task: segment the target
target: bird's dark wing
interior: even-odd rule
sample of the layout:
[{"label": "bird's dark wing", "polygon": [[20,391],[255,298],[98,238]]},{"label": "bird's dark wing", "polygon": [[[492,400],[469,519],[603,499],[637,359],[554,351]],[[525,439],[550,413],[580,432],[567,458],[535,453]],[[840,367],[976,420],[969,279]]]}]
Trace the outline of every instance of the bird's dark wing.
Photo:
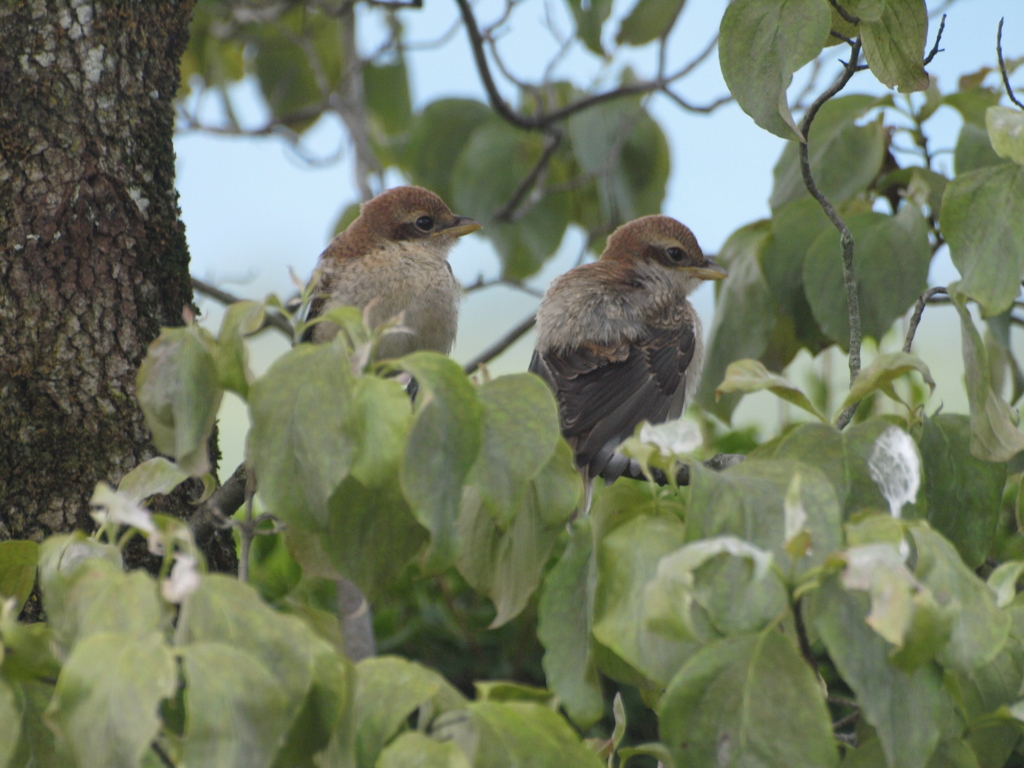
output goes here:
[{"label": "bird's dark wing", "polygon": [[[326,296],[321,294],[314,297],[311,302],[306,317],[306,321],[312,320],[322,314],[326,305]],[[311,342],[313,331],[316,326],[314,325],[306,328],[300,339],[300,343]]]},{"label": "bird's dark wing", "polygon": [[631,434],[638,423],[645,420],[655,423],[678,417],[684,406],[686,370],[692,360],[696,345],[693,326],[683,323],[652,328],[646,337],[613,345],[590,344],[568,351],[535,352],[529,369],[545,379],[554,392],[559,403],[562,433],[574,448],[579,466],[590,465],[591,476],[599,474],[612,456],[615,447]]}]

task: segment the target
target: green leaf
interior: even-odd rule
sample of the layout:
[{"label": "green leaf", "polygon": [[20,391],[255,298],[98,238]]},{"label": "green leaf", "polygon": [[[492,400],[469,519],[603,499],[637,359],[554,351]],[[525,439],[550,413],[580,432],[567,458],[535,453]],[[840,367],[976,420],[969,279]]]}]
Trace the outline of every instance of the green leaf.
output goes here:
[{"label": "green leaf", "polygon": [[29,682],[43,678],[54,678],[59,674],[60,664],[54,654],[53,634],[49,626],[41,622],[26,624],[17,621],[18,611],[8,603],[0,606],[0,638],[2,645],[0,664],[0,675],[11,682],[24,681]]},{"label": "green leaf", "polygon": [[66,752],[58,750],[53,730],[44,723],[43,714],[53,696],[54,688],[51,684],[34,681],[24,680],[15,687],[20,720],[20,738],[8,768],[33,768],[38,765],[48,768],[75,768],[72,759]]},{"label": "green leaf", "polygon": [[39,546],[35,541],[21,540],[0,541],[0,604],[8,597],[15,598],[14,614],[18,615],[32,591],[35,582],[36,570],[39,558]]},{"label": "green leaf", "polygon": [[240,80],[245,76],[244,45],[243,41],[213,33],[213,28],[224,21],[212,12],[208,3],[201,3],[195,8],[189,30],[188,46],[181,58],[180,71],[180,85],[177,98],[183,98],[189,94],[191,81],[194,75],[200,77],[204,86],[217,86]]},{"label": "green leaf", "polygon": [[[719,637],[759,631],[772,622],[788,607],[786,587],[776,572],[771,569],[773,559],[770,553],[733,536],[717,536],[693,542],[659,559],[657,573],[644,590],[645,624],[648,628],[683,640],[695,638],[705,641]],[[697,622],[709,624],[713,632],[696,626]]]},{"label": "green leaf", "polygon": [[978,302],[985,317],[1001,313],[1011,306],[1019,291],[1019,283],[1024,271],[1024,169],[1015,163],[1005,163],[958,175],[948,186],[944,195],[941,216],[942,231],[948,242],[952,259],[963,277],[957,288],[960,292]]},{"label": "green leaf", "polygon": [[154,457],[138,465],[122,477],[118,485],[118,492],[124,494],[132,501],[139,503],[154,495],[169,493],[189,476],[175,464],[164,457]]},{"label": "green leaf", "polygon": [[177,671],[173,656],[160,633],[154,632],[142,636],[102,631],[89,637],[77,644],[62,668],[46,717],[79,765],[114,766],[138,766],[162,724],[157,710],[161,700],[173,695],[177,685]]},{"label": "green leaf", "polygon": [[451,712],[435,721],[433,735],[443,741],[451,741],[458,745],[469,758],[472,765],[484,768],[515,768],[519,766],[558,766],[562,768],[599,768],[603,765],[596,754],[583,744],[571,726],[556,712],[546,706],[530,702],[500,702],[483,701],[469,703],[465,710]]},{"label": "green leaf", "polygon": [[223,393],[219,384],[214,340],[208,332],[196,325],[183,328],[164,328],[159,337],[150,344],[146,357],[140,365],[136,379],[138,399],[153,437],[153,444],[160,452],[174,457],[178,465],[191,476],[198,477],[209,471],[208,439],[214,425]]},{"label": "green leaf", "polygon": [[913,371],[918,371],[929,386],[930,392],[934,392],[935,383],[926,364],[914,355],[902,352],[879,354],[866,369],[862,370],[853,384],[849,393],[837,410],[841,412],[854,403],[858,403],[870,394],[878,390],[885,391],[894,380]]},{"label": "green leaf", "polygon": [[736,392],[715,400],[714,388],[724,379],[727,366],[734,361],[746,358],[759,358],[767,348],[776,319],[776,315],[768,287],[760,267],[759,256],[770,234],[770,222],[763,220],[746,226],[733,233],[722,247],[717,259],[729,272],[729,277],[723,281],[716,296],[714,320],[709,335],[709,341],[700,385],[696,397],[698,405],[727,421],[742,396]]},{"label": "green leaf", "polygon": [[1004,563],[996,567],[986,580],[986,584],[995,596],[997,608],[1004,608],[1012,603],[1017,593],[1016,586],[1024,571],[1024,561],[1015,560]]},{"label": "green leaf", "polygon": [[372,118],[376,120],[386,136],[393,136],[409,129],[412,122],[412,110],[408,76],[406,64],[402,57],[395,63],[380,65],[370,62],[362,67],[363,88],[367,107]]},{"label": "green leaf", "polygon": [[479,487],[467,486],[464,492],[458,523],[459,552],[456,563],[459,571],[471,586],[491,599],[497,612],[490,628],[501,626],[519,613],[539,585],[552,549],[574,509],[580,494],[580,481],[571,450],[564,441],[559,440],[551,457],[535,479],[526,482],[519,505],[508,528],[501,527],[485,509]]},{"label": "green leaf", "polygon": [[891,645],[867,625],[868,599],[865,593],[844,591],[835,577],[826,580],[820,589],[809,596],[811,622],[824,643],[838,672],[854,692],[863,717],[876,730],[888,765],[904,768],[924,768],[940,739],[939,721],[952,705],[942,687],[941,669],[932,661],[908,671],[894,665],[890,658]]},{"label": "green leaf", "polygon": [[685,660],[699,645],[694,641],[683,642],[651,631],[642,623],[645,612],[645,587],[656,574],[658,559],[684,545],[686,528],[675,516],[654,516],[641,515],[615,529],[600,541],[597,554],[597,584],[595,593],[592,631],[595,639],[635,671],[633,679],[622,680],[622,675],[599,661],[602,671],[611,676],[639,687],[649,687],[647,680],[663,687]]},{"label": "green leaf", "polygon": [[[906,203],[895,217],[869,212],[847,216],[846,222],[855,242],[854,265],[863,334],[880,340],[897,317],[901,316],[926,288],[931,255],[928,239],[928,224],[915,204]],[[849,322],[839,233],[833,227],[823,231],[810,246],[804,261],[804,289],[815,318],[824,332],[845,349],[849,343]]]},{"label": "green leaf", "polygon": [[391,656],[364,659],[356,667],[356,689],[354,702],[357,766],[374,766],[381,751],[404,726],[410,714],[429,702],[434,702],[434,714],[461,707],[466,700],[439,674],[414,662]]},{"label": "green leaf", "polygon": [[14,755],[21,735],[23,707],[19,699],[20,690],[13,687],[0,677],[0,768],[6,768]]},{"label": "green leaf", "polygon": [[[515,280],[524,278],[536,272],[546,260],[554,254],[562,240],[570,215],[569,200],[566,194],[546,194],[540,200],[523,203],[519,208],[524,214],[513,220],[498,220],[495,215],[505,206],[534,167],[544,150],[545,137],[514,128],[496,117],[475,130],[459,157],[452,172],[453,199],[454,207],[461,214],[473,217],[485,225],[481,233],[494,244],[502,260],[503,276]],[[560,165],[549,165],[548,182],[552,184],[568,180],[560,177]]]},{"label": "green leaf", "polygon": [[113,545],[103,544],[86,536],[81,530],[70,534],[57,535],[49,537],[40,545],[38,555],[38,577],[45,610],[52,625],[67,607],[67,596],[76,576],[76,571],[81,564],[90,560],[104,560],[112,564],[119,570],[124,567],[120,551]]},{"label": "green leaf", "polygon": [[466,482],[477,487],[484,510],[491,515],[500,528],[507,529],[523,502],[524,493],[528,491],[528,482],[538,474],[551,458],[559,436],[557,405],[549,389],[540,378],[529,373],[501,377],[485,383],[476,390],[483,410],[483,437],[478,457]]},{"label": "green leaf", "polygon": [[924,469],[924,486],[928,509],[927,518],[930,525],[956,545],[961,557],[970,568],[976,568],[983,563],[995,536],[1007,470],[1005,464],[976,459],[970,452],[971,430],[969,417],[959,414],[939,414],[932,418],[925,418],[919,443]]},{"label": "green leaf", "polygon": [[281,687],[280,681],[268,668],[265,662],[246,651],[225,642],[204,641],[193,643],[179,650],[186,682],[185,711],[185,727],[182,739],[182,763],[186,765],[215,765],[227,768],[252,768],[269,767],[283,744],[290,723],[288,695]]},{"label": "green leaf", "polygon": [[610,14],[612,4],[611,0],[566,0],[577,23],[577,34],[589,50],[604,57],[605,53],[601,41],[601,33],[603,24]]},{"label": "green leaf", "polygon": [[986,124],[992,147],[999,157],[1011,160],[1019,165],[1024,165],[1024,111],[998,106],[992,106],[986,112]]},{"label": "green leaf", "polygon": [[418,732],[407,732],[402,734],[382,750],[375,764],[375,768],[472,768],[464,752],[452,741],[438,741]]},{"label": "green leaf", "polygon": [[960,131],[954,151],[954,168],[957,174],[963,174],[991,166],[1007,164],[993,149],[987,131],[983,125],[980,126],[966,121]]},{"label": "green leaf", "polygon": [[447,357],[432,352],[417,352],[402,358],[396,363],[415,377],[419,384],[418,406],[407,444],[400,474],[401,488],[414,516],[431,534],[430,546],[424,557],[424,568],[430,571],[440,571],[454,562],[457,550],[456,525],[462,494],[463,482],[476,459],[481,441],[482,408],[472,386],[459,366]]},{"label": "green leaf", "polygon": [[591,639],[594,594],[591,580],[593,544],[591,528],[591,517],[579,517],[573,522],[568,544],[558,561],[545,577],[539,603],[537,636],[545,650],[542,662],[548,686],[557,694],[570,719],[581,728],[588,728],[604,715],[604,702]]},{"label": "green leaf", "polygon": [[493,116],[491,110],[482,102],[465,99],[442,99],[431,103],[414,119],[410,132],[410,136],[403,162],[403,169],[407,171],[412,182],[431,189],[443,199],[451,203],[453,199],[452,174],[457,160],[476,128]]},{"label": "green leaf", "polygon": [[[761,267],[772,296],[780,311],[792,319],[796,337],[815,354],[830,344],[817,324],[807,300],[803,278],[805,257],[810,246],[819,235],[832,227],[817,201],[809,197],[804,197],[792,201],[772,212],[772,231],[761,253]],[[784,358],[779,366],[772,366],[779,370],[790,361]]]},{"label": "green leaf", "polygon": [[746,393],[768,390],[780,398],[812,414],[822,421],[828,422],[800,389],[781,376],[771,372],[760,362],[748,359],[730,363],[726,370],[725,377],[715,390],[716,398],[722,394],[735,392]]},{"label": "green leaf", "polygon": [[[872,183],[881,169],[887,146],[886,130],[879,121],[873,121],[863,126],[856,126],[855,121],[871,109],[884,103],[883,99],[859,94],[832,99],[826,102],[815,116],[808,136],[808,154],[812,175],[820,191],[834,204],[842,203],[865,191]],[[769,202],[774,212],[795,200],[809,197],[801,172],[797,141],[788,141],[773,171],[775,181]]]},{"label": "green leaf", "polygon": [[749,459],[720,473],[705,469],[699,464],[692,465],[686,533],[689,542],[725,535],[736,536],[772,553],[785,574],[792,559],[784,547],[787,541],[785,501],[795,474],[800,475],[800,500],[808,515],[804,527],[811,538],[808,554],[794,564],[798,573],[822,562],[841,545],[841,511],[835,489],[823,473],[812,466],[785,460]]},{"label": "green leaf", "polygon": [[251,463],[259,482],[259,494],[267,509],[288,525],[323,524],[328,520],[329,499],[352,468],[356,451],[356,437],[349,428],[354,386],[347,353],[340,340],[330,344],[298,346],[277,360],[266,374],[253,384],[249,397],[253,423],[249,439]]},{"label": "green leaf", "polygon": [[899,91],[905,93],[925,90],[929,84],[929,78],[923,67],[923,52],[926,41],[928,22],[926,0],[883,0],[881,17],[876,21],[862,17],[860,29],[866,59],[872,73],[887,87],[897,87]]},{"label": "green leaf", "polygon": [[967,673],[990,662],[1005,643],[1009,629],[1009,616],[996,607],[994,596],[984,582],[961,560],[957,551],[949,541],[925,525],[920,524],[909,528],[917,547],[917,561],[914,573],[917,578],[929,587],[940,603],[956,610],[950,641],[936,659],[945,667]]},{"label": "green leaf", "polygon": [[[609,228],[644,215],[660,213],[669,172],[670,159],[667,141],[660,127],[643,108],[639,99],[622,99],[605,102],[575,113],[569,118],[568,127],[573,156],[582,174],[594,176],[600,212],[599,223]],[[581,221],[589,229],[594,229],[597,222]]]},{"label": "green leaf", "polygon": [[970,452],[977,459],[988,461],[1005,462],[1024,449],[1024,435],[1015,425],[1014,411],[992,390],[986,352],[982,341],[967,310],[958,286],[957,290],[950,292],[952,302],[960,314],[962,347],[970,412],[971,437]]},{"label": "green leaf", "polygon": [[237,393],[245,399],[248,395],[249,385],[254,377],[248,366],[248,356],[243,337],[254,333],[262,327],[265,317],[265,306],[264,302],[240,301],[227,306],[223,317],[215,351],[220,386]]},{"label": "green leaf", "polygon": [[[251,54],[254,58],[255,72],[261,92],[273,115],[295,131],[301,132],[313,124],[319,116],[318,106],[326,104],[327,97],[340,83],[342,75],[341,33],[338,20],[303,7],[293,7],[271,22],[251,25]],[[311,63],[311,56],[316,62],[316,71]]]},{"label": "green leaf", "polygon": [[981,80],[965,83],[965,78],[974,76],[965,76],[961,78],[959,91],[947,94],[943,98],[943,103],[953,107],[960,113],[965,122],[984,129],[986,122],[986,113],[988,108],[999,104],[1002,95],[1000,90],[980,86],[980,83],[992,69],[984,67],[981,73]]},{"label": "green leaf", "polygon": [[799,134],[786,101],[786,91],[795,72],[818,55],[829,37],[831,15],[828,5],[820,0],[736,0],[727,7],[721,23],[719,49],[721,69],[728,88],[743,110],[762,128],[787,139]]},{"label": "green leaf", "polygon": [[822,768],[839,764],[827,708],[816,678],[791,641],[771,628],[759,634],[723,639],[699,651],[673,678],[658,707],[660,733],[678,765],[708,766],[717,765],[753,765]]},{"label": "green leaf", "polygon": [[616,43],[640,46],[666,35],[671,29],[679,14],[685,5],[686,0],[639,0],[621,24],[616,39]]}]

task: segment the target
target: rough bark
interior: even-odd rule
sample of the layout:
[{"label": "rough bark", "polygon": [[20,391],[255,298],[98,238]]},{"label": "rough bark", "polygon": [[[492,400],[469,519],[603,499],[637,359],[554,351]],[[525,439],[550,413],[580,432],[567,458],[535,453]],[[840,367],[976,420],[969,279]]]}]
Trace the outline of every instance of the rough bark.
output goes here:
[{"label": "rough bark", "polygon": [[[193,1],[6,0],[0,6],[0,472],[0,538],[41,539],[56,532],[92,528],[87,502],[97,481],[116,483],[127,470],[155,454],[135,397],[135,372],[161,325],[181,325],[182,308],[192,302],[187,249],[174,187],[173,114],[171,102],[178,86],[178,61],[186,43]],[[230,536],[222,535],[208,543],[207,554],[213,568],[233,569],[234,557]],[[167,500],[165,510],[183,517],[192,510],[185,493]]]}]

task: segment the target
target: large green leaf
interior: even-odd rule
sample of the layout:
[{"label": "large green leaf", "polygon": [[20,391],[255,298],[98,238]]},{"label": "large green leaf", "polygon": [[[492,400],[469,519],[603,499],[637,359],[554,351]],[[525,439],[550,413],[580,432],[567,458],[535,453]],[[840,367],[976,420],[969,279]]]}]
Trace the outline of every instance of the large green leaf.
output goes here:
[{"label": "large green leaf", "polygon": [[418,732],[407,732],[402,734],[382,750],[376,764],[376,768],[472,768],[464,752],[452,741],[438,741]]},{"label": "large green leaf", "polygon": [[660,735],[678,765],[699,768],[718,766],[777,766],[819,768],[838,765],[838,757],[827,709],[817,680],[790,640],[770,627],[760,634],[725,638],[699,651],[673,678],[658,708]]},{"label": "large green leaf", "polygon": [[[402,165],[409,175],[412,182],[431,189],[453,206],[452,173],[457,159],[477,127],[492,117],[492,112],[486,105],[478,101],[465,99],[440,99],[429,104],[413,121]],[[457,211],[465,216],[466,211]]]},{"label": "large green leaf", "polygon": [[914,355],[900,351],[880,354],[864,369],[859,373],[843,403],[838,408],[839,413],[851,405],[858,403],[872,393],[879,390],[891,392],[891,385],[894,380],[913,371],[919,372],[924,380],[930,387],[930,391],[934,391],[935,383],[926,364]]},{"label": "large green leaf", "polygon": [[473,388],[460,367],[447,357],[431,352],[417,352],[403,358],[396,363],[415,377],[419,384],[416,415],[406,446],[400,473],[401,488],[414,516],[431,534],[430,547],[425,555],[424,568],[441,571],[454,562],[457,548],[456,526],[462,495],[463,482],[476,459],[481,441],[482,408]]},{"label": "large green leaf", "polygon": [[612,2],[607,0],[566,0],[577,24],[577,35],[591,51],[603,56],[605,54],[601,40],[601,33],[603,24],[610,14]]},{"label": "large green leaf", "polygon": [[1004,164],[1006,161],[997,154],[991,144],[987,130],[983,127],[970,122],[965,122],[960,131],[954,151],[954,168],[957,174],[961,174],[987,167]]},{"label": "large green leaf", "polygon": [[497,612],[491,626],[496,627],[506,623],[523,609],[540,582],[553,546],[573,511],[580,495],[580,481],[571,450],[564,441],[558,440],[554,452],[535,478],[525,482],[519,503],[509,526],[503,527],[495,521],[493,513],[486,511],[480,487],[466,486],[458,522],[460,549],[456,563],[459,571],[471,586],[491,599]]},{"label": "large green leaf", "polygon": [[320,345],[300,345],[277,360],[266,374],[254,383],[250,391],[253,425],[249,440],[251,462],[259,483],[258,490],[267,509],[288,525],[324,524],[328,518],[328,501],[351,469],[356,451],[356,437],[349,428],[354,386],[347,353],[339,338],[335,343]]},{"label": "large green leaf", "polygon": [[[644,624],[644,587],[655,576],[659,559],[683,545],[687,528],[674,516],[656,516],[640,515],[616,528],[600,541],[597,556],[597,578],[592,629],[594,638],[633,670],[634,677],[622,681],[643,687],[651,685],[645,679],[663,687],[684,662],[700,645],[694,641],[680,641],[648,630]],[[599,656],[599,664],[607,675],[621,679],[625,670],[609,669]]]},{"label": "large green leaf", "polygon": [[734,361],[746,358],[760,358],[767,348],[776,319],[775,309],[760,264],[760,254],[770,234],[770,222],[762,220],[746,226],[733,233],[722,247],[717,260],[729,271],[729,277],[721,283],[716,296],[714,321],[711,328],[701,383],[696,396],[698,405],[727,421],[742,395],[731,393],[719,398],[715,398],[715,390],[725,377],[726,367]]},{"label": "large green leaf", "polygon": [[20,613],[34,586],[39,555],[39,546],[35,541],[21,540],[0,541],[0,602],[11,596],[15,598],[15,614]]},{"label": "large green leaf", "polygon": [[544,705],[521,701],[498,702],[479,701],[469,703],[464,710],[451,712],[437,720],[433,731],[437,738],[457,744],[470,759],[471,764],[480,768],[517,768],[521,766],[558,766],[562,768],[600,768],[602,762],[592,750],[583,744],[571,726],[556,712]]},{"label": "large green leaf", "polygon": [[396,657],[384,656],[362,660],[356,667],[356,685],[354,702],[357,766],[373,766],[382,750],[405,725],[411,713],[422,705],[433,702],[433,714],[461,707],[465,700],[441,675],[419,664]]},{"label": "large green leaf", "polygon": [[616,39],[619,44],[643,45],[668,34],[687,0],[638,0],[628,16],[622,21]]},{"label": "large green leaf", "polygon": [[721,69],[727,85],[741,107],[761,127],[783,138],[791,139],[797,130],[786,99],[786,91],[795,72],[819,53],[829,37],[831,15],[827,3],[817,0],[736,0],[727,7],[720,28],[719,52]]},{"label": "large green leaf", "polygon": [[568,545],[555,565],[546,575],[539,602],[537,637],[545,649],[542,662],[548,687],[558,695],[567,713],[574,723],[585,729],[602,717],[605,707],[591,639],[591,629],[594,597],[593,548],[591,517],[579,517],[572,525]]},{"label": "large green leaf", "polygon": [[[809,197],[801,197],[773,211],[771,232],[761,252],[761,268],[774,300],[780,311],[792,319],[796,337],[815,354],[830,344],[817,324],[806,297],[803,276],[806,253],[815,239],[832,226],[817,201]],[[782,361],[783,366],[788,363],[787,359]]]},{"label": "large green leaf", "polygon": [[[834,204],[839,204],[865,191],[879,173],[885,155],[887,142],[885,130],[880,122],[874,121],[859,127],[853,122],[882,101],[877,97],[857,94],[826,101],[815,117],[808,136],[808,154],[812,175],[820,191]],[[809,197],[801,172],[797,141],[791,140],[786,145],[773,171],[775,181],[769,203],[774,211],[797,199]]]},{"label": "large green leaf", "polygon": [[568,130],[572,145],[572,153],[583,175],[594,176],[600,212],[600,224],[614,226],[644,215],[659,213],[669,172],[669,155],[667,142],[661,129],[636,99],[621,99],[606,102],[576,113],[568,120]]},{"label": "large green leaf", "polygon": [[409,129],[412,121],[412,109],[407,68],[403,57],[396,62],[388,64],[366,64],[362,69],[363,87],[368,110],[385,134],[393,136]]},{"label": "large green leaf", "polygon": [[466,482],[478,489],[482,508],[492,516],[501,529],[507,528],[522,505],[529,481],[536,476],[550,459],[559,436],[557,405],[548,387],[538,377],[528,374],[518,374],[499,378],[485,383],[477,391],[483,410],[483,437],[479,454]]},{"label": "large green leaf", "polygon": [[767,390],[784,400],[810,413],[823,421],[828,421],[810,401],[803,391],[780,375],[771,372],[761,363],[755,360],[745,359],[728,364],[724,379],[715,390],[716,397],[721,394],[738,393],[749,393]]},{"label": "large green leaf", "polygon": [[209,471],[210,465],[207,453],[209,436],[214,424],[222,396],[215,353],[216,345],[211,335],[196,324],[183,328],[165,328],[159,337],[150,344],[146,357],[140,365],[136,379],[138,399],[152,434],[153,443],[160,452],[174,457],[178,465],[192,476],[200,476]]},{"label": "large green leaf", "polygon": [[1024,113],[1019,110],[998,106],[993,106],[986,111],[986,124],[990,140],[994,150],[1001,157],[1012,161],[1020,165],[1024,165]]},{"label": "large green leaf", "polygon": [[1016,425],[1015,411],[992,389],[986,349],[968,311],[958,288],[950,295],[960,315],[962,350],[970,413],[971,436],[970,449],[972,455],[981,460],[1005,462],[1024,449],[1024,436]]},{"label": "large green leaf", "polygon": [[[854,264],[863,335],[881,339],[896,318],[902,315],[926,288],[931,255],[928,239],[928,225],[917,206],[907,202],[895,217],[872,212],[848,216],[846,222],[855,241]],[[839,233],[831,228],[822,232],[813,242],[806,255],[804,265],[804,289],[815,318],[828,336],[845,348],[849,345],[849,323]]]},{"label": "large green leaf", "polygon": [[985,560],[996,531],[1007,470],[1004,463],[982,461],[970,453],[971,431],[969,417],[959,414],[939,414],[932,418],[925,418],[919,443],[925,472],[924,484],[928,507],[927,519],[934,528],[954,543],[965,563],[975,569]]},{"label": "large green leaf", "polygon": [[866,59],[872,73],[887,87],[897,87],[901,93],[925,90],[929,84],[929,78],[923,67],[923,52],[926,40],[928,23],[928,12],[925,0],[882,0],[880,17],[876,20],[868,20],[863,18],[859,26]]},{"label": "large green leaf", "polygon": [[157,711],[160,702],[174,693],[177,683],[177,672],[173,656],[159,632],[140,635],[101,631],[88,637],[77,644],[63,666],[46,716],[78,765],[122,767],[138,766],[162,724]]},{"label": "large green leaf", "polygon": [[910,528],[917,550],[917,561],[913,573],[923,583],[928,586],[940,604],[956,610],[949,642],[936,658],[942,666],[964,673],[968,673],[990,662],[1004,645],[1009,631],[1009,615],[996,607],[994,595],[986,585],[961,559],[955,547],[947,540],[926,525],[918,524]]},{"label": "large green leaf", "polygon": [[219,383],[225,389],[235,391],[244,398],[247,397],[249,385],[254,377],[248,367],[248,354],[244,342],[244,337],[255,332],[261,328],[265,317],[265,305],[259,302],[249,301],[237,301],[226,308],[219,332],[215,354],[218,370]]},{"label": "large green leaf", "polygon": [[864,622],[868,611],[868,596],[862,592],[848,592],[840,586],[838,578],[829,578],[818,591],[811,594],[809,602],[811,621],[825,645],[836,669],[855,694],[863,719],[876,729],[888,766],[904,768],[924,768],[940,739],[940,722],[952,706],[942,687],[942,672],[934,662],[925,663],[907,671],[896,666],[890,659],[891,645]]},{"label": "large green leaf", "polygon": [[999,314],[1010,307],[1020,290],[1019,284],[1024,272],[1024,168],[1014,163],[1005,162],[959,175],[946,187],[941,212],[941,225],[943,234],[949,244],[951,258],[963,277],[957,288],[960,292],[979,303],[984,317]]},{"label": "large green leaf", "polygon": [[804,526],[810,537],[810,550],[796,565],[798,572],[820,563],[841,545],[841,509],[835,488],[823,472],[809,465],[787,460],[763,460],[749,458],[742,463],[718,473],[695,464],[691,466],[690,496],[687,516],[686,539],[691,542],[715,536],[732,535],[770,551],[786,572],[790,557],[785,548],[787,540],[785,500],[794,476],[799,475],[800,501],[807,515]]},{"label": "large green leaf", "polygon": [[6,768],[14,755],[20,739],[22,727],[23,706],[19,696],[21,692],[0,677],[0,768]]},{"label": "large green leaf", "polygon": [[[544,136],[515,128],[494,117],[475,130],[455,163],[451,178],[453,207],[461,214],[473,217],[485,225],[482,234],[493,243],[503,262],[503,276],[516,280],[524,278],[534,273],[554,254],[562,240],[570,215],[569,198],[564,194],[546,194],[538,201],[528,201],[520,206],[523,213],[512,222],[496,220],[495,216],[510,200],[531,171],[544,150]],[[563,181],[557,164],[549,166],[549,182]]]}]

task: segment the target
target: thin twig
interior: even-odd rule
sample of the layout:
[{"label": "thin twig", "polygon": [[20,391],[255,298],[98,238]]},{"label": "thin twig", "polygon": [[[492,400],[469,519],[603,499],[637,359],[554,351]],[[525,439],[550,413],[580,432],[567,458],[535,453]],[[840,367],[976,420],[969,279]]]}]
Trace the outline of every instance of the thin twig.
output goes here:
[{"label": "thin twig", "polygon": [[1015,96],[1009,80],[1009,76],[1002,52],[1001,39],[1004,18],[1001,18],[998,26],[997,37],[997,52],[1000,69],[1007,93],[1011,101],[1020,108],[1024,110],[1024,104]]},{"label": "thin twig", "polygon": [[477,281],[469,285],[463,286],[463,292],[467,294],[492,287],[498,285],[502,285],[516,289],[536,298],[542,298],[544,294],[543,290],[538,290],[518,281],[502,278],[491,280],[485,280],[480,276]]},{"label": "thin twig", "polygon": [[855,711],[833,722],[832,725],[833,730],[836,731],[853,724],[860,718],[860,710],[855,710]]},{"label": "thin twig", "polygon": [[[230,305],[244,300],[193,276],[191,280],[192,287],[197,291],[225,305]],[[286,335],[289,340],[293,340],[294,334],[293,328],[286,318],[276,312],[266,311],[263,327],[272,326]]]},{"label": "thin twig", "polygon": [[831,5],[844,20],[851,24],[856,25],[860,23],[860,19],[847,11],[835,0],[829,0]]},{"label": "thin twig", "polygon": [[532,191],[541,175],[560,145],[563,138],[563,132],[558,129],[552,129],[548,135],[548,139],[540,156],[532,169],[522,181],[507,202],[493,216],[494,220],[500,222],[513,222],[517,210],[528,194]]},{"label": "thin twig", "polygon": [[923,61],[923,66],[927,66],[939,52],[945,50],[939,48],[939,46],[944,29],[946,18],[946,14],[943,14],[937,34],[935,42],[930,52]]},{"label": "thin twig", "polygon": [[526,318],[498,340],[464,365],[463,369],[468,375],[474,372],[479,366],[492,360],[503,352],[531,329],[536,324],[536,315],[533,314]]},{"label": "thin twig", "polygon": [[937,294],[947,294],[947,288],[939,286],[931,288],[924,292],[918,299],[913,313],[911,317],[907,334],[903,350],[906,353],[910,353],[916,331],[926,304]]},{"label": "thin twig", "polygon": [[163,765],[169,768],[175,768],[175,765],[169,756],[159,744],[154,740],[150,745],[152,750],[158,757]]},{"label": "thin twig", "polygon": [[[842,249],[843,269],[850,329],[849,360],[851,386],[860,372],[861,321],[858,295],[853,262],[854,252],[854,240],[848,228],[831,203],[818,188],[811,173],[807,141],[812,123],[822,105],[842,90],[857,70],[861,44],[859,37],[852,46],[849,60],[838,79],[811,104],[800,123],[803,140],[799,142],[799,155],[802,175],[806,188],[817,201],[840,235]],[[844,428],[855,412],[857,403],[845,410],[836,421],[839,429]]]}]

